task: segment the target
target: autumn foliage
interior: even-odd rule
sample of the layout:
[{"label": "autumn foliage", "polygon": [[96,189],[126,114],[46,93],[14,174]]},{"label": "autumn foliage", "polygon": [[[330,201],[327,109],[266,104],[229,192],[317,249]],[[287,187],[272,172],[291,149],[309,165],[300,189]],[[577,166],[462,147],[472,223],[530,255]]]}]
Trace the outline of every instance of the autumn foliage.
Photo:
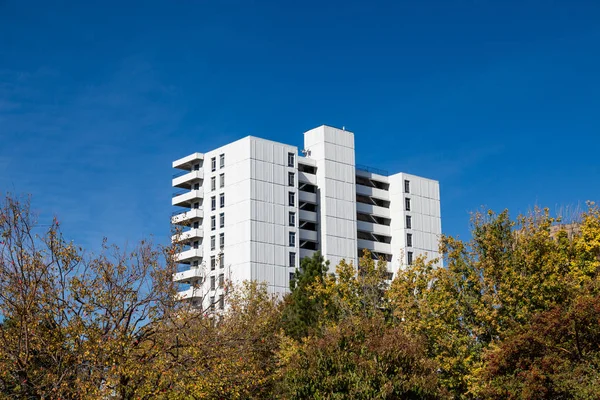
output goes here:
[{"label": "autumn foliage", "polygon": [[105,242],[97,254],[88,253],[63,237],[57,220],[44,227],[37,225],[28,200],[9,196],[0,205],[0,398],[29,399],[310,399],[600,399],[600,210],[592,203],[576,222],[577,229],[563,230],[547,210],[538,210],[512,220],[506,211],[473,214],[471,240],[441,237],[444,268],[420,258],[387,281],[388,266],[365,252],[356,265],[344,262],[330,268],[319,254],[303,260],[287,298],[273,298],[262,283],[245,283],[230,287],[225,312],[202,310],[175,300],[178,288],[171,278],[176,269],[175,247],[160,248],[147,241],[125,250]]}]

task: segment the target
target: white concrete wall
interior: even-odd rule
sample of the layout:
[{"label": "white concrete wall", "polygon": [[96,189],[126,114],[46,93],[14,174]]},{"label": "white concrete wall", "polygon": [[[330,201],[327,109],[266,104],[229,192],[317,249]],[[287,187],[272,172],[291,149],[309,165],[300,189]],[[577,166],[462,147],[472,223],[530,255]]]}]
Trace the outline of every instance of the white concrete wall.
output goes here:
[{"label": "white concrete wall", "polygon": [[[269,290],[275,293],[286,293],[289,289],[289,274],[296,269],[289,267],[289,252],[296,252],[296,267],[299,259],[299,236],[298,227],[289,227],[289,211],[295,212],[298,221],[297,147],[291,146],[258,138],[250,137],[251,156],[250,175],[251,179],[250,189],[252,230],[250,234],[251,246],[250,260],[251,264],[251,276],[253,280],[269,282]],[[295,154],[295,167],[288,167],[288,153]],[[296,232],[295,246],[289,247],[289,232]],[[295,179],[294,186],[288,186],[288,172],[293,172]],[[289,192],[294,192],[295,200],[295,206],[289,206]]]},{"label": "white concrete wall", "polygon": [[[413,260],[420,255],[426,255],[430,259],[439,257],[439,237],[441,233],[440,196],[438,182],[433,180],[404,173],[399,173],[389,177],[390,189],[390,210],[392,217],[391,227],[392,237],[391,245],[393,257],[391,270],[395,272],[406,264],[407,251],[413,251]],[[406,248],[406,233],[412,233],[412,248]],[[412,219],[411,230],[405,227],[406,215],[410,215]],[[411,200],[411,211],[405,211],[405,200],[408,196]],[[404,180],[410,181],[410,193],[404,193]]]},{"label": "white concrete wall", "polygon": [[319,226],[320,250],[324,257],[331,262],[330,268],[334,269],[337,264],[343,259],[356,263],[357,255],[356,220],[354,133],[326,126],[321,126],[304,133],[304,141],[305,149],[310,151],[310,158],[316,161],[317,167],[317,185],[319,189]]}]

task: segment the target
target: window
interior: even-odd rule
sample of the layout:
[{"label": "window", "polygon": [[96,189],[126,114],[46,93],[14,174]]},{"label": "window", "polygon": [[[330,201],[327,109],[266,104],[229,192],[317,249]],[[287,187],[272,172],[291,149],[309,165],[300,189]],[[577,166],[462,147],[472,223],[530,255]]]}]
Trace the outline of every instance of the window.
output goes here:
[{"label": "window", "polygon": [[211,177],[211,191],[217,190],[216,189],[216,177]]},{"label": "window", "polygon": [[295,274],[294,272],[290,272],[289,275],[289,279],[290,283],[295,281]]},{"label": "window", "polygon": [[225,296],[221,295],[219,297],[219,308],[220,310],[224,310],[224,297]]},{"label": "window", "polygon": [[406,238],[406,246],[408,247],[412,247],[412,235],[411,233],[407,233]]},{"label": "window", "polygon": [[193,261],[192,264],[193,267],[197,267],[199,266],[199,262],[197,261]]},{"label": "window", "polygon": [[289,232],[289,246],[291,247],[295,247],[295,232]]},{"label": "window", "polygon": [[199,221],[197,221],[193,223],[193,227],[194,229],[198,229],[199,227]]},{"label": "window", "polygon": [[413,252],[407,252],[407,263],[408,265],[412,265],[413,263]]},{"label": "window", "polygon": [[216,157],[212,157],[211,160],[211,170],[212,172],[216,171]]},{"label": "window", "polygon": [[219,277],[219,287],[222,288],[224,287],[224,274],[220,274]]},{"label": "window", "polygon": [[216,264],[216,260],[215,256],[211,256],[210,259],[210,268],[211,270],[215,270]]},{"label": "window", "polygon": [[217,197],[213,196],[211,198],[211,211],[214,211],[216,208],[216,198]]},{"label": "window", "polygon": [[295,226],[295,212],[289,212],[289,226]]},{"label": "window", "polygon": [[408,180],[404,180],[404,192],[406,193],[410,193],[410,181]]},{"label": "window", "polygon": [[409,198],[405,198],[405,209],[406,211],[410,211],[411,209],[411,199]]},{"label": "window", "polygon": [[406,218],[406,229],[412,229],[412,220],[411,216],[407,215]]},{"label": "window", "polygon": [[223,248],[225,243],[225,235],[224,233],[220,233],[219,238],[220,244],[220,248]]},{"label": "window", "polygon": [[223,228],[225,224],[225,218],[224,213],[220,213],[219,218],[220,216],[220,228]]},{"label": "window", "polygon": [[211,250],[215,250],[216,244],[216,238],[213,234],[213,236],[211,236],[210,241],[210,246]]},{"label": "window", "polygon": [[289,255],[289,267],[295,267],[296,265],[296,253],[294,252],[290,252]]},{"label": "window", "polygon": [[295,185],[295,176],[294,172],[288,172],[288,186],[290,186],[294,187]]},{"label": "window", "polygon": [[220,208],[224,208],[225,204],[225,197],[224,193],[221,193],[220,196]]},{"label": "window", "polygon": [[199,241],[194,241],[192,246],[194,249],[198,249],[199,247]]},{"label": "window", "polygon": [[224,168],[225,164],[225,156],[226,155],[222,154],[220,156],[220,167],[221,169]]},{"label": "window", "polygon": [[225,175],[224,174],[220,174],[220,188],[224,188],[224,183],[225,185],[224,180],[225,178],[224,177]]},{"label": "window", "polygon": [[288,153],[288,166],[290,167],[294,167],[294,160],[295,156],[294,153]]},{"label": "window", "polygon": [[199,171],[200,169],[200,164],[198,163],[196,164],[194,164],[193,169],[195,171]]},{"label": "window", "polygon": [[[210,286],[211,290],[215,290],[216,288],[216,280],[214,275],[210,277]],[[214,296],[211,301],[211,303],[214,303]]]},{"label": "window", "polygon": [[216,216],[212,215],[214,216],[211,216],[211,229],[213,232],[216,228]]},{"label": "window", "polygon": [[200,189],[200,185],[199,183],[195,183],[193,188],[194,190],[198,190]]},{"label": "window", "polygon": [[289,200],[289,206],[295,206],[295,193],[293,192],[289,192],[288,198]]},{"label": "window", "polygon": [[223,269],[225,265],[224,260],[224,254],[221,254],[219,260],[220,268]]},{"label": "window", "polygon": [[193,202],[193,208],[195,209],[199,209],[200,204],[199,202],[195,202],[194,204]]},{"label": "window", "polygon": [[216,297],[212,296],[210,298],[210,303],[209,308],[210,306],[210,311],[215,311],[215,298]]}]

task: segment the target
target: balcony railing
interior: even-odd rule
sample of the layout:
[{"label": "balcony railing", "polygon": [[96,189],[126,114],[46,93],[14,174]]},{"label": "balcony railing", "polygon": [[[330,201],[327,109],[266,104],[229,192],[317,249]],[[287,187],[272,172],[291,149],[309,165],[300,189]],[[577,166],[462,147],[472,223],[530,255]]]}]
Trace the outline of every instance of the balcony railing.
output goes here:
[{"label": "balcony railing", "polygon": [[173,174],[172,178],[176,178],[182,176],[191,172],[193,171],[184,170],[184,171],[179,172],[175,174]]},{"label": "balcony railing", "polygon": [[360,170],[385,176],[389,176],[389,172],[386,170],[376,168],[363,165],[358,165],[358,164],[354,167],[358,170]]},{"label": "balcony railing", "polygon": [[185,190],[178,191],[174,193],[173,193],[172,197],[176,197],[180,195],[182,195],[186,193],[188,193],[191,191],[183,189]]}]

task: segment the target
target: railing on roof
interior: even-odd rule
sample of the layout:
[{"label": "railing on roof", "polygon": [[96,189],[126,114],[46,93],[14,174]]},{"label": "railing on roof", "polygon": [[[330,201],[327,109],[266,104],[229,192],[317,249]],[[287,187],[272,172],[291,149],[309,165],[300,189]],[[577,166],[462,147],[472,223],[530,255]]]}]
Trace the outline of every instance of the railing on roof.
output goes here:
[{"label": "railing on roof", "polygon": [[358,165],[358,164],[354,167],[358,170],[360,170],[385,176],[389,176],[389,174],[387,170],[380,169],[363,165]]}]

